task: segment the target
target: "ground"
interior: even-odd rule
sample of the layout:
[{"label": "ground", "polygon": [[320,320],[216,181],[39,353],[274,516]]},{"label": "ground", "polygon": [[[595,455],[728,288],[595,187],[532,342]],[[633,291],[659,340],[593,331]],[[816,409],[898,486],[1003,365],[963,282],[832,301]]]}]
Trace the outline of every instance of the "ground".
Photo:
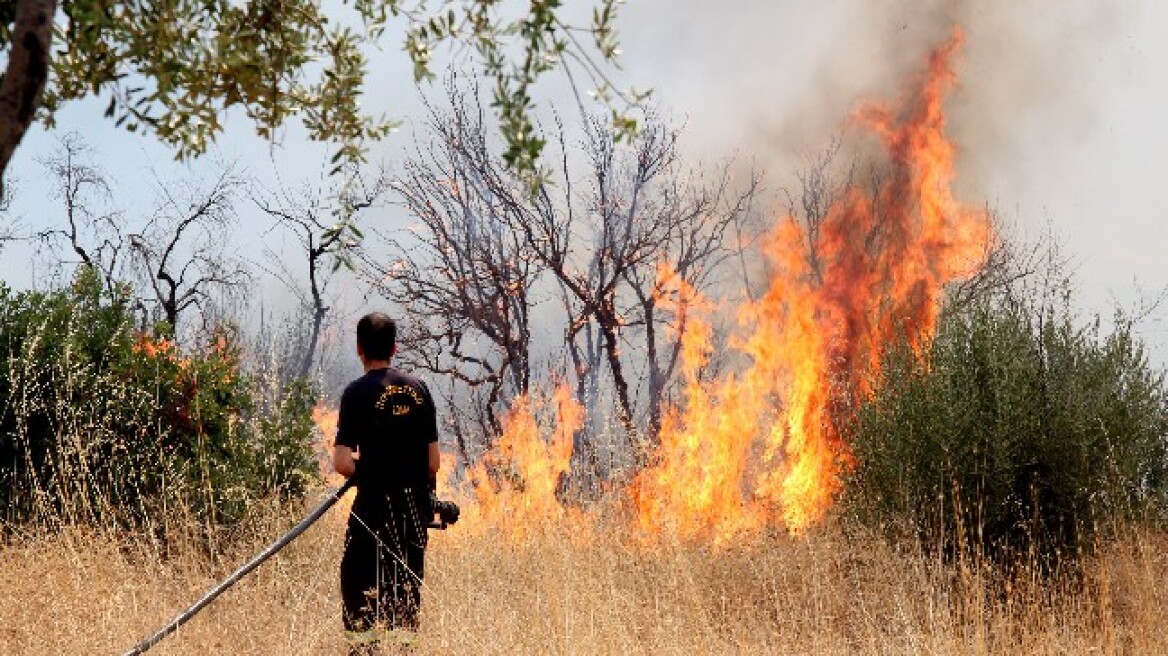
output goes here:
[{"label": "ground", "polygon": [[[501,528],[470,522],[433,535],[427,570],[423,624],[415,654],[1003,654],[1168,653],[1168,590],[1159,584],[1168,576],[1168,535],[1134,531],[1090,560],[1079,583],[1021,583],[1004,592],[987,587],[983,568],[943,566],[920,553],[895,551],[875,537],[845,533],[831,520],[800,538],[776,533],[733,547],[639,541],[621,526],[545,525],[516,538]],[[65,529],[53,535],[15,537],[0,549],[0,654],[120,654],[168,620],[302,515],[299,507],[258,509],[229,549],[210,557],[199,547],[175,543],[166,554],[146,541],[94,530]],[[336,576],[344,523],[334,510],[299,540],[223,596],[149,654],[343,654]]]}]

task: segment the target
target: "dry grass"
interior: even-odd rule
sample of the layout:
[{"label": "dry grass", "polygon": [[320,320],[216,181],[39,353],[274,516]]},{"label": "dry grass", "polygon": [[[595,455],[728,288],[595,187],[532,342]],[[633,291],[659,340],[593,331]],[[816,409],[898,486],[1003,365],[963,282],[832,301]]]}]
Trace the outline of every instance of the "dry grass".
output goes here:
[{"label": "dry grass", "polygon": [[[1080,585],[1022,585],[1004,593],[993,593],[976,569],[944,568],[919,555],[895,553],[876,539],[848,538],[829,526],[803,538],[773,536],[748,547],[714,550],[690,545],[638,546],[619,532],[549,526],[518,542],[469,525],[433,535],[419,654],[830,654],[983,653],[1006,654],[1168,653],[1168,591],[1160,584],[1168,575],[1168,535],[1134,532],[1090,561]],[[0,654],[119,654],[167,620],[299,516],[298,508],[258,513],[235,548],[213,560],[194,547],[178,547],[164,556],[144,541],[129,541],[93,531],[67,530],[50,537],[24,537],[0,547]],[[343,527],[335,511],[297,542],[229,592],[150,654],[343,654],[336,577]]]}]

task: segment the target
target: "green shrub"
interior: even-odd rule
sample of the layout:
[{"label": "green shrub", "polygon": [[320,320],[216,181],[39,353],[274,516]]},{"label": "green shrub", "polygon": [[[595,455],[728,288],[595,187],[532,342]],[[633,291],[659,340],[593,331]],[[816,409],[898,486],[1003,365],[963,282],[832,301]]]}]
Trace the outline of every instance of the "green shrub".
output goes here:
[{"label": "green shrub", "polygon": [[261,411],[257,411],[251,378],[240,369],[240,356],[227,334],[213,334],[191,352],[182,352],[169,340],[135,331],[128,293],[108,293],[90,271],[82,269],[70,288],[52,292],[13,292],[0,286],[0,511],[9,524],[41,519],[133,525],[177,511],[191,514],[205,527],[238,520],[252,499],[273,493],[299,495],[316,470],[310,450],[312,393],[304,383],[289,386]]},{"label": "green shrub", "polygon": [[1163,510],[1168,472],[1168,412],[1163,373],[1152,368],[1129,322],[1120,317],[1107,335],[1097,319],[1088,325],[1075,325],[1065,289],[1058,301],[1048,294],[1035,301],[1003,294],[974,301],[944,315],[934,340],[919,358],[903,349],[889,355],[873,396],[860,409],[851,433],[858,465],[848,485],[846,503],[860,521],[902,534],[905,529],[950,556],[968,547],[1000,563],[1036,562],[1042,569],[1083,553],[1123,521]]}]

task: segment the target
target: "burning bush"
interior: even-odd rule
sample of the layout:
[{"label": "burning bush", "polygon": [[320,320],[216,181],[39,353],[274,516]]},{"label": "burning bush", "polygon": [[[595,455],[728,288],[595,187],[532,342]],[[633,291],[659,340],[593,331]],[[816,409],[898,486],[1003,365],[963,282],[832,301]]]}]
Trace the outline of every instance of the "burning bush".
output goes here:
[{"label": "burning bush", "polygon": [[1004,564],[1027,562],[1046,568],[1087,551],[1125,520],[1141,516],[1149,509],[1163,510],[1168,484],[1168,400],[1163,373],[1151,367],[1130,322],[1119,316],[1112,331],[1106,335],[1099,320],[1078,326],[1069,307],[1069,293],[1065,284],[1058,293],[1031,294],[1022,300],[1010,293],[987,296],[945,314],[936,337],[918,360],[908,349],[891,356],[872,398],[861,410],[854,431],[853,448],[860,464],[850,483],[849,504],[861,521],[899,531],[906,528],[950,556],[968,549]]},{"label": "burning bush", "polygon": [[136,525],[166,509],[183,509],[207,526],[237,520],[252,498],[273,492],[299,495],[312,473],[310,450],[312,393],[303,385],[292,385],[259,412],[249,376],[239,368],[239,354],[225,334],[215,334],[195,353],[182,352],[170,339],[136,333],[128,295],[107,292],[92,272],[83,268],[70,288],[46,293],[0,291],[0,511],[10,524],[34,519]]}]

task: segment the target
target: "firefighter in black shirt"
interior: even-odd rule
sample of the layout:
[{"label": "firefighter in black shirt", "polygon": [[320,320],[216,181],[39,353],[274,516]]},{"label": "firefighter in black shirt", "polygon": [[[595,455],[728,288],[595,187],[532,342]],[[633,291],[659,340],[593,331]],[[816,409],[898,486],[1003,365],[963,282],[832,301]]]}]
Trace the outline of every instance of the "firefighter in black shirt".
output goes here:
[{"label": "firefighter in black shirt", "polygon": [[364,316],[357,324],[357,352],[366,373],[348,386],[342,395],[333,458],[335,470],[346,477],[356,477],[357,493],[348,522],[345,549],[340,568],[344,626],[348,637],[355,643],[375,642],[383,628],[407,636],[417,629],[427,527],[433,515],[429,492],[440,466],[435,406],[427,387],[420,380],[390,368],[388,363],[395,350],[396,324],[381,312]]}]

